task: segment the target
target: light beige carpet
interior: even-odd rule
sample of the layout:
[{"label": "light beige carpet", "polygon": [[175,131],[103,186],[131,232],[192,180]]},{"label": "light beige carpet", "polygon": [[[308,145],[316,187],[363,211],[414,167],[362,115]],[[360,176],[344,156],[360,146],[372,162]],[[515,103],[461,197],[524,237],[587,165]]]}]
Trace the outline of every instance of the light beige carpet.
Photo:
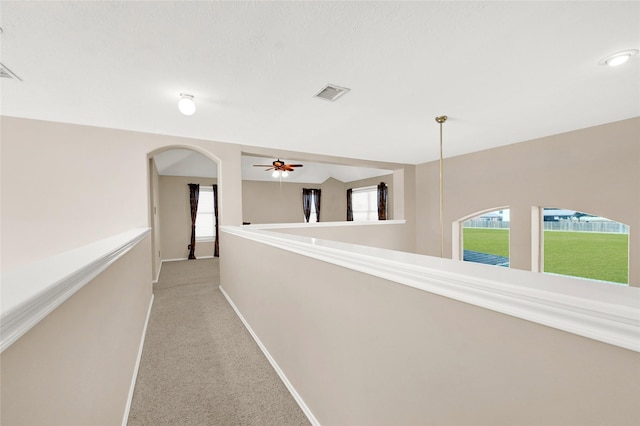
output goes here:
[{"label": "light beige carpet", "polygon": [[162,267],[159,281],[154,288],[154,300],[128,422],[130,426],[139,425],[309,425],[307,419],[220,291],[218,258],[186,261],[165,262]]}]

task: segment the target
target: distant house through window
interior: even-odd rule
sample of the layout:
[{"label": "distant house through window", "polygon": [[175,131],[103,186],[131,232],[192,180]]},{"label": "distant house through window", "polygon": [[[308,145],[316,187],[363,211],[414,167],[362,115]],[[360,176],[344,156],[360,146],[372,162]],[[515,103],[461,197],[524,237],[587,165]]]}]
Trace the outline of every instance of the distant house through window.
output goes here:
[{"label": "distant house through window", "polygon": [[573,210],[552,207],[542,209],[543,239],[541,254],[544,272],[623,284],[628,284],[629,226],[609,219],[592,214]]},{"label": "distant house through window", "polygon": [[509,265],[509,243],[510,209],[501,209],[483,213],[473,217],[463,222],[462,227],[463,255],[463,260],[473,262],[508,267]]},{"label": "distant house through window", "polygon": [[198,206],[196,220],[196,241],[213,241],[215,238],[214,200],[213,189],[211,185],[200,185],[198,200]]}]

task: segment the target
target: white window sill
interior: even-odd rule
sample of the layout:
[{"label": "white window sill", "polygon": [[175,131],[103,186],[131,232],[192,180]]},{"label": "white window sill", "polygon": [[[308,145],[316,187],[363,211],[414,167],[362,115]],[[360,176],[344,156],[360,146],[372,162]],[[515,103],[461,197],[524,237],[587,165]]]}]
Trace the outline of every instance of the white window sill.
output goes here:
[{"label": "white window sill", "polygon": [[215,238],[213,237],[202,237],[198,238],[197,236],[196,240],[196,243],[201,242],[215,242]]}]

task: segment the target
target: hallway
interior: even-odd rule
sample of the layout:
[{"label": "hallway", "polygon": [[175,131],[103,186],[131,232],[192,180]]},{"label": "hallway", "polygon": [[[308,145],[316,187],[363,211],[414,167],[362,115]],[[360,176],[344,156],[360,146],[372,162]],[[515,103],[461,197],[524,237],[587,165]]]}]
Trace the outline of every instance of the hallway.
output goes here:
[{"label": "hallway", "polygon": [[159,281],[154,287],[154,299],[128,422],[131,426],[148,425],[305,425],[309,422],[219,289],[219,259],[167,262],[163,263]]}]

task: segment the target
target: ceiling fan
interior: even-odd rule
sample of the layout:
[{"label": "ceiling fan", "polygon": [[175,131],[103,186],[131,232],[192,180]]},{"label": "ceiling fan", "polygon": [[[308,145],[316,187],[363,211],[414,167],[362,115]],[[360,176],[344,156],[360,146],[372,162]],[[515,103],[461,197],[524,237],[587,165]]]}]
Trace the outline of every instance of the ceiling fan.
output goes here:
[{"label": "ceiling fan", "polygon": [[303,167],[303,164],[287,164],[279,159],[273,161],[271,165],[254,165],[254,167],[266,167],[265,171],[273,170],[272,176],[277,177],[281,176],[284,177],[288,176],[288,172],[294,172],[296,167]]}]

